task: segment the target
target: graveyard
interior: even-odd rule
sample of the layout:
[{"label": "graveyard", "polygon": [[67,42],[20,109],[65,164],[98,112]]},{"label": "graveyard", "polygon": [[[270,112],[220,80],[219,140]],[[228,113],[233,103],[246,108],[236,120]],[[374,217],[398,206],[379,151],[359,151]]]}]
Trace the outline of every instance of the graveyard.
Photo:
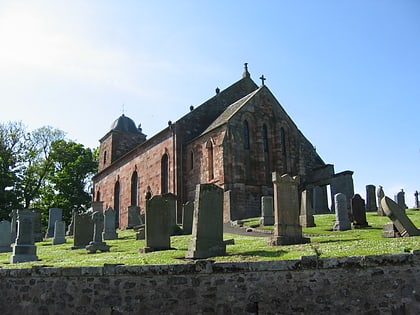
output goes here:
[{"label": "graveyard", "polygon": [[[332,231],[335,214],[314,214],[315,227],[302,227],[303,235],[311,239],[311,243],[279,246],[270,246],[267,242],[273,230],[273,226],[260,226],[259,222],[260,218],[252,218],[243,220],[244,226],[228,229],[236,229],[239,233],[223,233],[223,240],[234,239],[234,244],[226,246],[226,255],[211,257],[211,260],[218,262],[230,262],[298,259],[302,256],[310,256],[317,255],[322,258],[370,255],[397,254],[419,249],[420,236],[388,238],[382,237],[383,226],[391,220],[385,216],[378,216],[376,212],[367,212],[366,217],[370,227],[340,231]],[[106,264],[143,265],[170,264],[187,264],[193,262],[189,259],[184,258],[192,235],[175,235],[170,237],[171,249],[139,254],[139,249],[145,247],[145,240],[136,240],[136,232],[132,229],[125,230],[118,230],[118,239],[106,240],[109,251],[88,254],[85,248],[72,249],[73,243],[72,237],[66,236],[65,243],[54,245],[53,238],[46,238],[42,241],[36,243],[38,260],[14,264],[10,263],[11,252],[0,253],[0,268],[30,268],[34,266],[63,267],[90,266],[102,266]],[[420,226],[420,211],[416,209],[407,209],[406,214],[416,226]],[[255,231],[259,231],[259,236],[251,236],[246,233],[255,235]],[[254,231],[254,233],[248,233],[247,230]]]}]

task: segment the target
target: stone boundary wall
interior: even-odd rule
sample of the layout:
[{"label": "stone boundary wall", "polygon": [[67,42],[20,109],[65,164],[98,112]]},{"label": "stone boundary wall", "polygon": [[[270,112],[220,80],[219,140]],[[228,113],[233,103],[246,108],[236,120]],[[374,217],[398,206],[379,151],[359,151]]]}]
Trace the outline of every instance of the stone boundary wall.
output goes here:
[{"label": "stone boundary wall", "polygon": [[137,266],[107,265],[100,267],[69,267],[65,268],[35,267],[24,269],[0,269],[0,314],[130,314],[420,314],[420,250],[408,253],[389,255],[318,259],[314,256],[305,256],[298,260],[250,262],[214,262],[210,260],[200,260],[188,264],[170,265],[141,265]]}]

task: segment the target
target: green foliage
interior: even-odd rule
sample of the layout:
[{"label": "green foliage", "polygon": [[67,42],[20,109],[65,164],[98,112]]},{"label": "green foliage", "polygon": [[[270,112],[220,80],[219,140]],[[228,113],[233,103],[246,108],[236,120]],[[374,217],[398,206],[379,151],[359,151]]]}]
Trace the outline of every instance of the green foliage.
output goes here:
[{"label": "green foliage", "polygon": [[[225,234],[223,239],[234,239],[235,245],[227,245],[227,255],[210,258],[216,261],[251,261],[297,259],[304,255],[316,255],[320,257],[339,257],[359,255],[366,255],[400,253],[420,248],[420,237],[386,238],[381,237],[383,224],[389,222],[389,218],[378,216],[374,213],[367,213],[367,219],[371,227],[363,229],[344,231],[332,231],[332,226],[334,219],[334,214],[315,215],[316,227],[303,229],[304,233],[311,238],[311,243],[283,246],[267,246],[267,237],[256,237],[231,234]],[[100,266],[106,263],[131,265],[154,264],[181,264],[191,262],[184,258],[191,235],[171,236],[171,246],[175,249],[144,254],[139,254],[139,249],[145,247],[145,240],[135,240],[135,232],[131,230],[119,231],[119,239],[106,241],[111,247],[110,252],[87,254],[85,249],[71,250],[72,241],[69,237],[66,244],[58,245],[52,245],[51,239],[36,244],[39,261],[17,264],[9,264],[10,253],[0,253],[0,267],[9,268],[24,268],[36,265],[43,265],[59,267],[80,266]],[[420,226],[420,211],[407,210],[408,215],[415,225]]]}]

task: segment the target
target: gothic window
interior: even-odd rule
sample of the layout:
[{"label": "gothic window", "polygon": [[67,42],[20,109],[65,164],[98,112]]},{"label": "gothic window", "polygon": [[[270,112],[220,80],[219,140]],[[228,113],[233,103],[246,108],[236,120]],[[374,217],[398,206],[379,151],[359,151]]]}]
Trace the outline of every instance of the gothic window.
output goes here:
[{"label": "gothic window", "polygon": [[138,176],[137,171],[134,171],[131,178],[131,205],[137,206],[138,204]]},{"label": "gothic window", "polygon": [[168,155],[165,153],[162,158],[161,163],[161,190],[162,194],[170,192],[169,191],[169,177],[168,179],[169,173],[169,162]]},{"label": "gothic window", "polygon": [[103,158],[103,164],[105,165],[107,161],[107,151],[104,151]]},{"label": "gothic window", "polygon": [[213,145],[210,139],[206,144],[207,152],[208,173],[208,177],[210,181],[211,180],[214,179],[214,171],[213,162],[214,164],[213,157]]},{"label": "gothic window", "polygon": [[282,160],[284,167],[284,172],[287,173],[288,166],[287,163],[287,153],[286,146],[287,148],[286,141],[286,132],[283,127],[281,127],[280,132],[281,150],[281,154]]},{"label": "gothic window", "polygon": [[268,143],[268,134],[267,127],[264,123],[263,128],[263,148],[264,152],[268,152],[269,148]]},{"label": "gothic window", "polygon": [[100,194],[100,191],[98,190],[96,194],[96,201],[100,201],[100,196],[101,198]]},{"label": "gothic window", "polygon": [[114,189],[114,208],[116,215],[116,227],[120,226],[119,225],[119,220],[120,202],[120,184],[118,180],[115,184]]},{"label": "gothic window", "polygon": [[247,121],[245,119],[243,126],[243,131],[244,145],[244,149],[249,150],[250,148],[250,140],[249,125]]},{"label": "gothic window", "polygon": [[194,167],[194,154],[192,149],[190,152],[190,169],[192,170]]}]

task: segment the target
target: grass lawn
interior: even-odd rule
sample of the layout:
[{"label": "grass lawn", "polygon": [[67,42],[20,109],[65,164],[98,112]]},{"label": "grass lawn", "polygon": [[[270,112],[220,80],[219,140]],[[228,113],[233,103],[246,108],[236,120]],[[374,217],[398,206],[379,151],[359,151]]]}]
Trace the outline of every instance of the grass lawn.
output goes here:
[{"label": "grass lawn", "polygon": [[[338,257],[360,255],[369,255],[406,252],[415,249],[420,249],[420,237],[390,238],[381,238],[383,224],[391,221],[386,217],[377,216],[374,212],[367,214],[368,228],[345,231],[331,231],[335,215],[331,214],[314,215],[316,227],[302,229],[304,233],[311,238],[311,243],[305,244],[271,247],[267,245],[267,237],[242,236],[234,234],[224,234],[224,239],[234,239],[236,244],[227,246],[227,255],[210,258],[216,261],[248,261],[298,259],[303,255],[313,255],[317,253],[322,257]],[[27,268],[33,266],[51,266],[58,267],[81,266],[101,266],[106,263],[131,265],[154,264],[177,264],[191,262],[183,258],[188,247],[190,235],[176,236],[171,237],[171,245],[174,249],[143,254],[139,254],[139,249],[145,247],[145,240],[135,240],[135,232],[131,230],[118,231],[119,236],[118,240],[109,240],[105,242],[112,247],[109,252],[99,252],[95,254],[87,254],[85,249],[72,250],[73,240],[68,237],[66,244],[52,245],[52,238],[36,244],[39,261],[15,264],[9,264],[11,253],[0,253],[0,268]],[[420,228],[420,211],[410,209],[405,212],[416,226]],[[258,225],[259,218],[245,220],[245,224],[252,226]],[[272,229],[272,227],[265,227],[265,229]]]}]

